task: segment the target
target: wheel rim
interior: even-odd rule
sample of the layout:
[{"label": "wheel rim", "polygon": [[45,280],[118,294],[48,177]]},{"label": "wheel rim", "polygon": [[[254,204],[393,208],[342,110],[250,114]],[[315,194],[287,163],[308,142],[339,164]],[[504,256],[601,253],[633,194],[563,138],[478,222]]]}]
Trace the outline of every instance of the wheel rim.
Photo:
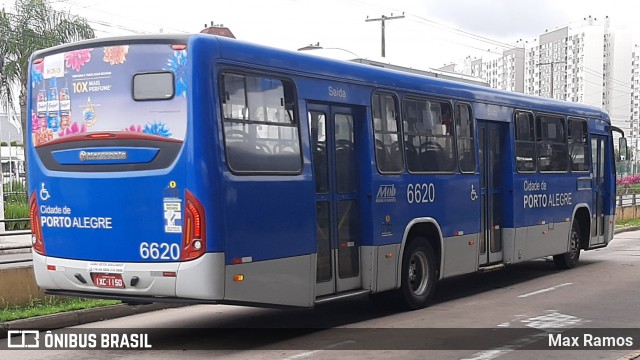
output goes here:
[{"label": "wheel rim", "polygon": [[570,257],[574,259],[577,255],[579,251],[579,235],[576,230],[572,230],[571,233],[571,244],[569,252]]},{"label": "wheel rim", "polygon": [[422,252],[417,252],[412,254],[409,264],[408,271],[408,280],[411,290],[415,295],[419,296],[424,294],[426,290],[429,281],[427,267],[427,262],[426,255]]}]

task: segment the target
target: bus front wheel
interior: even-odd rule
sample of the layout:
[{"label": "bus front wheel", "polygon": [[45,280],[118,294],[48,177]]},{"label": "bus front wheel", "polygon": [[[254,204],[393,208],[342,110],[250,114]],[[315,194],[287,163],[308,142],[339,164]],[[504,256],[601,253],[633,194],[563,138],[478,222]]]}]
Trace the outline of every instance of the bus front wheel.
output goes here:
[{"label": "bus front wheel", "polygon": [[570,234],[570,238],[569,251],[563,254],[553,256],[553,259],[556,266],[561,269],[569,269],[574,268],[577,264],[579,259],[580,253],[580,238],[581,240],[580,228],[577,220],[574,219]]},{"label": "bus front wheel", "polygon": [[423,308],[427,306],[433,295],[435,289],[436,277],[436,260],[432,246],[424,238],[414,238],[408,245],[404,252],[402,264],[401,285],[400,291],[404,305],[411,310]]}]

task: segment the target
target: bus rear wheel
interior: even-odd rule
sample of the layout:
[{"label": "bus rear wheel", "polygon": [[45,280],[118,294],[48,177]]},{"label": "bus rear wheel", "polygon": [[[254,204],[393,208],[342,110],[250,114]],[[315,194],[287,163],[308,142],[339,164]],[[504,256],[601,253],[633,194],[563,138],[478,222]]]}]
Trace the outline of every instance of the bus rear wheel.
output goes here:
[{"label": "bus rear wheel", "polygon": [[580,253],[580,241],[581,237],[580,228],[577,220],[574,220],[571,230],[570,235],[570,242],[569,251],[563,254],[553,256],[553,259],[556,266],[561,269],[569,269],[574,268],[577,264],[579,259]]},{"label": "bus rear wheel", "polygon": [[436,277],[436,259],[431,245],[424,238],[414,238],[408,245],[404,252],[402,265],[401,284],[400,292],[404,305],[411,310],[423,308],[427,306],[433,295],[435,289]]}]

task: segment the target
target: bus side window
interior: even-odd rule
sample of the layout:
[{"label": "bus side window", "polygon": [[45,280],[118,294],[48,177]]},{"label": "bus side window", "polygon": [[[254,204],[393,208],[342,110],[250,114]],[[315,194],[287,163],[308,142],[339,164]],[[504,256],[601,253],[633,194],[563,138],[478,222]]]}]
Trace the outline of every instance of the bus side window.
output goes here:
[{"label": "bus side window", "polygon": [[586,119],[569,118],[568,123],[568,133],[569,151],[571,167],[571,171],[589,171],[589,153],[587,125]]},{"label": "bus side window", "polygon": [[275,173],[286,174],[298,174],[302,169],[299,136],[299,128],[294,109],[291,105],[295,103],[293,83],[285,80],[263,76],[248,76],[237,74],[222,74],[221,81],[223,87],[222,92],[223,121],[225,133],[225,147],[228,166],[233,172],[245,174]]},{"label": "bus side window", "polygon": [[538,142],[537,141],[538,165],[540,171],[567,171],[568,167],[568,152],[564,119],[561,117],[541,115],[536,118]]},{"label": "bus side window", "polygon": [[454,172],[457,163],[453,155],[453,137],[451,133],[451,105],[447,102],[406,99],[403,103],[403,109],[405,116],[405,156],[407,160],[407,165],[410,172]]},{"label": "bus side window", "polygon": [[521,172],[533,172],[536,168],[535,143],[535,134],[533,118],[533,114],[526,112],[516,112],[515,117],[515,149],[517,170]]},{"label": "bus side window", "polygon": [[227,119],[237,119],[248,120],[248,108],[246,107],[245,86],[244,76],[229,74],[224,76],[224,96],[222,100],[223,104],[224,116]]},{"label": "bus side window", "polygon": [[374,131],[374,138],[376,157],[376,161],[378,168],[381,173],[400,173],[403,169],[403,161],[400,143],[400,130],[397,100],[393,95],[387,94],[374,94],[372,100],[372,107]]},{"label": "bus side window", "polygon": [[459,161],[460,171],[474,173],[476,168],[475,150],[473,124],[473,120],[471,112],[471,107],[467,104],[457,104],[456,125],[457,146]]}]

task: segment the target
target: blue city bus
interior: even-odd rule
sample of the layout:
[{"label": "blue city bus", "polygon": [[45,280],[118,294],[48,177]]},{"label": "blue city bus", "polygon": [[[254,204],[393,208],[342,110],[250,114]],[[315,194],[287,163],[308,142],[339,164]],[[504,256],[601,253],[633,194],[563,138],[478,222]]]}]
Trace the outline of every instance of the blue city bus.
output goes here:
[{"label": "blue city bus", "polygon": [[[606,247],[613,236],[616,186],[612,127],[608,115],[598,108],[386,69],[265,47],[227,38],[200,34],[179,36],[140,36],[90,40],[37,51],[31,57],[27,154],[34,265],[37,284],[49,294],[120,299],[129,302],[182,302],[305,307],[352,296],[388,294],[411,310],[428,305],[437,280],[549,256],[562,268],[575,267],[581,251]],[[622,134],[620,152],[626,154],[626,143]]]}]

